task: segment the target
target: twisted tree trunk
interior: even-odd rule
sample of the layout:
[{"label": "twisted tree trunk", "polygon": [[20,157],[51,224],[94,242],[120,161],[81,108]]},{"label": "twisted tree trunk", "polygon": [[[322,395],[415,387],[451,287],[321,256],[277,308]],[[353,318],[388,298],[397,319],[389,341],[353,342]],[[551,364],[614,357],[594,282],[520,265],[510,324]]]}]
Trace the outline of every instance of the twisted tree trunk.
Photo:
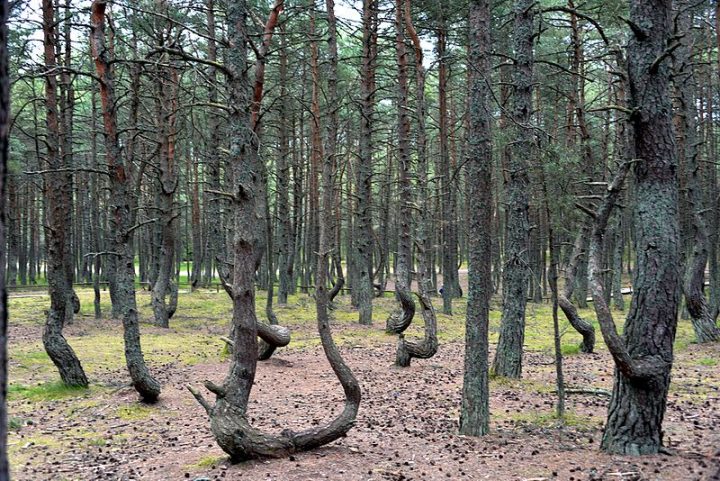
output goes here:
[{"label": "twisted tree trunk", "polygon": [[633,32],[628,49],[628,71],[636,161],[634,167],[636,185],[637,261],[633,280],[634,294],[623,335],[619,335],[604,295],[601,260],[603,239],[612,210],[619,194],[627,163],[610,186],[605,199],[596,213],[590,248],[590,282],[594,305],[605,341],[616,365],[614,387],[601,446],[602,450],[610,453],[636,455],[657,453],[663,445],[662,423],[665,411],[671,370],[680,296],[677,160],[669,91],[670,71],[667,51],[670,45],[672,4],[670,0],[632,0],[629,24]]},{"label": "twisted tree trunk", "polygon": [[424,338],[420,341],[409,341],[400,333],[396,356],[396,365],[402,367],[409,367],[412,358],[425,359],[431,358],[437,351],[438,347],[436,315],[430,298],[429,277],[430,266],[428,262],[428,256],[430,245],[428,238],[429,206],[427,191],[427,162],[426,147],[427,141],[425,125],[426,108],[424,95],[425,85],[425,72],[423,64],[423,55],[420,39],[413,25],[410,0],[405,0],[404,9],[404,18],[406,29],[413,43],[415,55],[416,72],[417,118],[417,183],[419,206],[418,216],[416,226],[416,245],[418,260],[418,283],[419,291],[418,295],[422,309],[422,314],[424,322]]},{"label": "twisted tree trunk", "polygon": [[695,91],[696,83],[692,55],[692,20],[693,10],[687,1],[679,2],[681,11],[678,23],[684,35],[674,55],[675,62],[673,79],[679,108],[677,114],[679,118],[679,151],[682,156],[685,185],[681,206],[685,212],[681,213],[687,232],[683,245],[685,270],[683,286],[687,309],[690,315],[697,342],[703,343],[720,341],[720,329],[716,324],[715,314],[711,309],[704,292],[705,270],[708,261],[709,239],[707,226],[703,215],[704,201],[701,166],[698,160],[698,150],[696,128],[696,98]]},{"label": "twisted tree trunk", "polygon": [[105,14],[107,2],[103,0],[94,0],[91,7],[91,32],[90,36],[91,52],[99,79],[106,149],[106,156],[110,182],[110,229],[112,237],[109,246],[113,251],[115,292],[113,296],[113,307],[117,306],[123,324],[126,362],[133,384],[144,402],[153,402],[158,399],[161,387],[149,372],[145,363],[140,341],[140,333],[135,288],[134,254],[130,244],[132,229],[131,194],[133,187],[133,180],[130,169],[121,153],[117,125],[117,109],[114,87],[114,73],[105,38]]},{"label": "twisted tree trunk", "polygon": [[[229,61],[231,105],[235,106],[230,118],[232,139],[231,160],[235,197],[233,201],[235,224],[233,299],[234,348],[231,368],[222,386],[206,381],[205,386],[217,396],[213,406],[197,392],[191,390],[210,417],[212,431],[219,445],[235,462],[264,457],[283,457],[298,451],[309,450],[333,441],[346,434],[354,424],[360,400],[360,388],[352,373],[344,362],[331,336],[328,312],[328,293],[325,286],[331,231],[327,222],[320,222],[320,251],[318,255],[316,302],[318,326],[322,344],[331,366],[343,386],[346,396],[345,407],[341,414],[328,424],[296,433],[286,430],[278,435],[270,435],[259,431],[249,423],[246,413],[257,364],[257,322],[255,317],[254,258],[256,246],[253,231],[258,228],[255,214],[259,177],[253,174],[253,166],[258,161],[256,138],[253,134],[249,115],[250,85],[247,79],[247,38],[246,33],[247,1],[228,2],[227,15],[230,45]],[[330,213],[333,195],[333,158],[325,157],[323,164],[323,191],[322,206],[326,216]],[[328,0],[328,11],[332,15],[333,1]]]},{"label": "twisted tree trunk", "polygon": [[571,302],[573,291],[576,285],[575,280],[578,270],[579,258],[587,256],[587,249],[589,241],[590,229],[587,225],[583,225],[576,238],[571,255],[570,262],[565,271],[565,284],[562,292],[558,292],[557,298],[559,307],[561,308],[571,326],[584,337],[580,347],[582,352],[591,353],[594,351],[595,338],[595,330],[592,324],[583,319],[576,308]]},{"label": "twisted tree trunk", "polygon": [[411,246],[412,210],[413,195],[410,177],[411,171],[410,138],[410,125],[408,99],[408,63],[405,42],[403,14],[403,0],[396,0],[396,14],[395,18],[396,40],[396,54],[398,70],[398,139],[397,143],[399,176],[398,186],[399,190],[399,206],[398,219],[399,227],[397,257],[397,264],[395,272],[395,293],[401,308],[389,316],[386,322],[386,332],[395,334],[399,334],[405,331],[412,321],[415,310],[415,304],[410,289],[412,262]]},{"label": "twisted tree trunk", "polygon": [[74,351],[61,333],[66,320],[72,320],[72,269],[69,270],[66,258],[72,256],[71,252],[68,216],[70,211],[72,192],[71,179],[63,158],[59,152],[60,141],[58,115],[56,67],[55,32],[56,19],[52,0],[43,0],[44,59],[48,72],[45,77],[47,140],[47,153],[46,157],[49,173],[45,174],[44,183],[47,225],[46,236],[47,260],[47,277],[51,302],[43,333],[43,344],[48,355],[58,369],[63,383],[69,386],[88,386],[88,381],[81,364]]}]

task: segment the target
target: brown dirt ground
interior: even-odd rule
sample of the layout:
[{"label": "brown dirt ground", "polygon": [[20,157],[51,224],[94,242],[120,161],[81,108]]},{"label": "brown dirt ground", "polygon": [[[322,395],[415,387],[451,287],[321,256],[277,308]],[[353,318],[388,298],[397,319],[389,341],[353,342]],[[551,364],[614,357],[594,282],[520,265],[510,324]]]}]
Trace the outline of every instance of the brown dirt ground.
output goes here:
[{"label": "brown dirt ground", "polygon": [[[685,481],[720,479],[720,367],[701,365],[700,358],[720,359],[720,346],[692,346],[678,354],[665,423],[665,443],[674,454],[633,458],[605,455],[598,451],[608,398],[596,395],[570,395],[568,402],[570,425],[560,428],[552,416],[554,406],[552,357],[542,353],[527,353],[523,381],[492,381],[492,434],[479,439],[457,435],[463,362],[463,344],[444,344],[434,359],[414,362],[410,369],[393,368],[394,346],[390,337],[387,342],[369,347],[345,347],[342,352],[362,384],[363,400],[356,426],[346,438],[323,448],[284,459],[257,461],[232,466],[212,439],[206,415],[184,387],[206,379],[221,381],[228,364],[213,363],[190,366],[170,363],[155,371],[165,387],[160,402],[137,419],[123,419],[109,406],[136,404],[136,395],[127,385],[105,390],[85,407],[70,398],[36,405],[28,401],[16,401],[9,406],[14,415],[32,417],[33,423],[12,434],[9,443],[21,447],[23,464],[13,466],[16,481],[67,480],[259,480],[288,481],[342,480],[355,481],[445,480],[550,481],[648,480]],[[342,408],[343,394],[319,347],[281,350],[271,361],[259,365],[250,414],[255,425],[276,433],[287,428],[296,430],[327,421]],[[606,353],[567,356],[565,367],[568,384],[573,387],[612,387],[612,364]],[[19,327],[12,332],[13,338],[38,337],[39,328]],[[107,386],[126,376],[121,370],[104,374],[99,381]],[[88,446],[87,429],[104,439]],[[57,444],[27,442],[37,438],[63,441]]]}]

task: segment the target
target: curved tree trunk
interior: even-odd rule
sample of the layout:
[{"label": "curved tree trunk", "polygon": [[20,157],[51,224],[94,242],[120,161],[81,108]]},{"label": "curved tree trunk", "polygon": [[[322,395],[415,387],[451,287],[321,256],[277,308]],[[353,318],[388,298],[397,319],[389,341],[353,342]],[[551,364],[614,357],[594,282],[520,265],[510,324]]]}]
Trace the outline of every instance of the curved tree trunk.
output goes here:
[{"label": "curved tree trunk", "polygon": [[408,63],[405,42],[403,14],[403,0],[396,0],[396,16],[395,20],[396,36],[396,52],[398,71],[398,143],[399,179],[398,183],[399,197],[398,221],[399,227],[397,257],[397,264],[395,272],[395,293],[401,309],[389,316],[386,322],[386,332],[395,334],[399,334],[405,331],[412,321],[415,310],[415,304],[410,289],[412,263],[411,242],[412,216],[412,205],[413,199],[411,182],[410,125],[408,99]]},{"label": "curved tree trunk", "polygon": [[[235,257],[233,294],[233,323],[236,324],[232,365],[222,387],[206,382],[206,387],[216,395],[216,403],[212,406],[197,392],[192,392],[210,417],[212,431],[219,445],[235,462],[264,457],[283,457],[298,451],[309,450],[333,441],[346,434],[354,424],[360,400],[359,385],[340,355],[331,335],[328,312],[328,294],[325,287],[331,231],[325,221],[320,224],[320,241],[321,251],[318,256],[316,302],[320,337],[330,364],[344,388],[346,396],[345,407],[341,414],[328,424],[297,433],[287,430],[278,435],[265,434],[251,426],[246,415],[249,396],[254,380],[257,361],[257,324],[254,311],[254,242],[253,229],[257,228],[255,208],[258,178],[252,174],[252,166],[257,160],[257,146],[254,142],[247,109],[240,107],[249,104],[249,84],[247,80],[247,48],[245,30],[247,3],[243,0],[228,2],[227,14],[230,42],[233,48],[229,60],[232,105],[240,106],[231,115],[231,129],[233,144],[231,158],[237,195],[234,201],[235,223]],[[326,156],[323,168],[323,211],[327,217],[331,211],[332,198],[333,160]],[[332,15],[333,1],[328,0],[328,10]]]},{"label": "curved tree trunk", "polygon": [[595,338],[595,330],[593,326],[579,315],[578,311],[572,303],[571,300],[575,284],[575,279],[578,268],[579,259],[586,256],[590,232],[590,228],[584,225],[581,229],[576,238],[568,267],[565,271],[565,282],[563,292],[558,292],[558,305],[562,310],[571,326],[584,337],[580,347],[582,352],[591,353],[594,351]]},{"label": "curved tree trunk", "polygon": [[47,259],[47,277],[51,302],[43,334],[43,344],[48,355],[58,369],[63,383],[70,386],[88,386],[88,381],[81,364],[74,351],[63,336],[62,331],[66,320],[72,319],[72,299],[74,294],[68,273],[67,257],[71,255],[70,236],[68,230],[72,225],[67,222],[71,204],[72,190],[70,175],[66,171],[67,167],[59,153],[60,140],[59,134],[57,94],[57,82],[54,71],[56,67],[55,34],[56,20],[52,0],[43,0],[44,55],[46,67],[49,72],[45,77],[47,137],[47,163],[49,172],[44,179],[47,224],[46,237]]},{"label": "curved tree trunk", "polygon": [[533,153],[533,133],[530,126],[532,108],[534,16],[535,3],[531,0],[516,0],[514,5],[515,25],[513,40],[515,59],[513,81],[515,88],[513,99],[513,119],[516,126],[515,139],[511,146],[508,163],[505,167],[506,210],[507,214],[505,255],[503,275],[503,307],[499,340],[493,367],[495,375],[516,378],[521,376],[522,366],[528,279],[528,237],[530,228],[528,217],[528,198],[529,182],[527,168],[527,161]]},{"label": "curved tree trunk", "polygon": [[140,333],[134,281],[135,280],[134,257],[130,242],[132,231],[132,214],[130,195],[133,187],[130,169],[121,155],[117,125],[117,116],[112,65],[108,56],[105,37],[105,11],[107,2],[103,0],[94,0],[91,7],[91,52],[100,82],[100,93],[105,133],[106,154],[110,183],[110,230],[112,237],[109,245],[114,252],[113,257],[115,292],[113,296],[113,307],[117,306],[123,324],[126,362],[133,384],[144,402],[153,402],[158,399],[160,392],[160,385],[150,374],[145,363],[140,341]]},{"label": "curved tree trunk", "polygon": [[590,250],[590,281],[594,304],[604,339],[616,365],[615,382],[601,447],[603,451],[615,454],[636,455],[657,453],[663,446],[662,423],[666,406],[680,298],[677,160],[669,91],[670,71],[667,51],[671,30],[672,1],[632,0],[630,24],[633,32],[628,49],[628,72],[635,152],[636,203],[635,214],[637,225],[637,259],[633,282],[634,292],[623,335],[619,335],[605,298],[602,280],[602,244],[609,217],[619,194],[621,182],[616,177],[596,215]]},{"label": "curved tree trunk", "polygon": [[702,343],[720,341],[720,329],[716,324],[716,319],[704,294],[705,268],[708,260],[709,242],[707,226],[702,213],[704,209],[702,178],[703,174],[698,158],[696,127],[696,102],[695,87],[696,83],[692,55],[693,36],[691,31],[692,25],[693,7],[686,1],[677,2],[681,10],[678,24],[684,35],[674,56],[675,64],[673,79],[678,104],[679,150],[682,156],[685,189],[680,203],[684,210],[681,214],[688,234],[684,238],[685,270],[683,286],[687,310],[690,315],[697,342]]},{"label": "curved tree trunk", "polygon": [[412,358],[425,359],[431,358],[437,351],[438,347],[436,315],[430,298],[429,277],[430,266],[428,256],[430,244],[428,239],[429,205],[427,193],[427,164],[426,145],[427,141],[425,123],[426,108],[424,95],[425,85],[425,73],[423,63],[423,55],[420,39],[413,25],[410,0],[405,0],[404,9],[404,18],[406,29],[413,43],[415,54],[416,71],[417,119],[417,183],[419,207],[416,229],[416,245],[418,260],[418,278],[419,296],[424,324],[424,338],[420,341],[409,341],[401,334],[398,342],[395,365],[402,367],[409,367]]}]

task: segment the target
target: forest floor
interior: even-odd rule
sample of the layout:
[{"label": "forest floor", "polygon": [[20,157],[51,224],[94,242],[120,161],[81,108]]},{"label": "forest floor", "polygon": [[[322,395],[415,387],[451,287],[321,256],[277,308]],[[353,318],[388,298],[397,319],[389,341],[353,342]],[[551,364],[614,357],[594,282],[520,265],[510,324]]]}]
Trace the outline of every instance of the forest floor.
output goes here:
[{"label": "forest floor", "polygon": [[[605,455],[598,451],[609,398],[601,394],[570,394],[564,424],[555,415],[555,391],[550,308],[546,305],[528,305],[525,366],[522,380],[491,380],[491,435],[478,439],[457,435],[462,379],[465,299],[456,300],[454,316],[438,314],[440,349],[434,359],[415,361],[409,369],[393,368],[396,338],[384,334],[384,320],[395,304],[390,296],[376,301],[373,327],[360,327],[346,297],[340,298],[334,313],[334,335],[361,384],[363,399],[357,423],[346,438],[317,450],[277,460],[262,460],[232,466],[212,438],[207,416],[186,389],[187,384],[199,387],[205,378],[220,382],[229,368],[219,336],[226,334],[232,306],[224,292],[204,291],[180,295],[180,308],[167,331],[143,323],[143,345],[149,366],[164,388],[158,404],[139,404],[124,367],[121,329],[117,321],[94,319],[90,290],[81,290],[82,312],[65,332],[92,381],[88,390],[70,390],[58,385],[56,371],[43,350],[40,338],[48,296],[19,296],[10,298],[10,453],[15,480],[212,480],[239,479],[287,481],[344,480],[352,481],[413,480],[583,481],[600,480],[720,480],[720,346],[693,345],[690,322],[681,320],[676,341],[676,359],[665,422],[665,443],[671,454],[635,458]],[[298,430],[327,421],[342,409],[343,393],[323,354],[315,330],[313,298],[302,294],[291,297],[287,306],[275,306],[278,319],[293,330],[293,343],[259,366],[249,414],[254,425],[269,431]],[[563,322],[566,384],[575,389],[610,390],[614,373],[610,357],[601,342],[597,354],[578,353],[579,336]],[[151,315],[147,291],[138,293],[142,319],[148,321]],[[492,310],[491,349],[496,344],[500,312]],[[264,311],[264,292],[258,292],[258,312]],[[421,325],[412,326],[409,335],[421,335]],[[110,312],[105,292],[103,310]],[[581,311],[588,318],[594,318],[589,310]]]}]

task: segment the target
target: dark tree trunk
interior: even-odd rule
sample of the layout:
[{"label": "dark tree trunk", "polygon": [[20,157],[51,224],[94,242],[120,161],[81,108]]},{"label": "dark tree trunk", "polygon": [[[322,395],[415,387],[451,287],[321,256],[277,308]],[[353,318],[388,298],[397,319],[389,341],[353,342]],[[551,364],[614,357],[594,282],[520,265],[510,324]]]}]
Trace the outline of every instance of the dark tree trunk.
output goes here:
[{"label": "dark tree trunk", "polygon": [[105,40],[105,17],[106,1],[94,0],[91,9],[91,52],[100,82],[100,95],[102,107],[110,192],[110,225],[111,239],[108,246],[114,251],[114,280],[116,289],[112,304],[116,305],[123,322],[126,363],[134,386],[144,401],[155,402],[160,394],[160,385],[150,374],[145,364],[140,342],[140,333],[134,281],[135,276],[133,251],[130,244],[132,229],[131,197],[133,187],[131,171],[121,153],[118,134],[113,72]]},{"label": "dark tree trunk", "polygon": [[505,255],[503,277],[503,308],[500,335],[494,363],[494,371],[496,375],[516,378],[521,377],[525,323],[525,308],[527,300],[528,270],[528,235],[530,229],[528,219],[528,194],[529,182],[527,169],[528,161],[533,154],[533,132],[530,127],[532,111],[534,15],[534,2],[530,0],[516,0],[514,6],[515,23],[513,41],[515,59],[513,81],[515,88],[513,99],[513,119],[515,126],[515,134],[504,175],[506,211],[507,215]]},{"label": "dark tree trunk", "polygon": [[371,197],[373,169],[373,131],[375,92],[375,78],[377,27],[377,0],[363,0],[363,40],[361,80],[360,86],[361,106],[359,145],[359,153],[356,166],[356,202],[353,231],[354,262],[357,274],[352,286],[359,312],[359,323],[365,325],[372,324],[373,270],[372,260],[373,238]]},{"label": "dark tree trunk", "polygon": [[408,100],[408,62],[405,42],[403,12],[403,0],[396,0],[396,15],[395,19],[396,39],[396,54],[398,70],[398,95],[397,99],[398,117],[398,134],[397,147],[399,178],[398,182],[399,196],[398,220],[399,228],[398,237],[397,264],[395,272],[395,295],[401,305],[400,309],[387,318],[385,330],[389,333],[399,334],[406,330],[412,321],[415,310],[415,304],[410,289],[412,262],[411,232],[413,219],[413,198],[411,181],[410,124]]},{"label": "dark tree trunk", "polygon": [[424,323],[424,338],[420,341],[409,341],[400,333],[396,356],[396,365],[402,367],[409,367],[412,358],[429,359],[436,354],[438,347],[436,315],[430,297],[431,292],[430,284],[428,256],[430,249],[428,238],[429,209],[428,186],[427,138],[425,122],[426,108],[424,92],[425,88],[425,74],[421,41],[413,25],[410,0],[405,0],[404,11],[404,19],[407,32],[413,44],[415,53],[417,132],[417,196],[419,204],[416,226],[416,246],[418,262],[417,279],[419,292],[418,296],[420,301]]},{"label": "dark tree trunk", "polygon": [[[10,120],[10,88],[8,51],[9,31],[7,24],[9,13],[9,5],[7,0],[0,0],[0,246],[5,246],[6,236],[6,216],[7,212],[6,195],[6,179],[9,149],[9,141],[8,137]],[[7,390],[8,376],[7,343],[8,314],[7,309],[7,297],[5,276],[6,272],[6,251],[3,247],[0,251],[0,408],[3,412],[0,416],[0,480],[6,481],[10,479],[7,443]]]},{"label": "dark tree trunk", "polygon": [[618,333],[604,297],[601,268],[601,257],[603,238],[613,206],[619,194],[621,183],[616,179],[611,185],[604,201],[597,213],[590,249],[590,276],[594,305],[605,341],[616,365],[615,382],[601,447],[607,453],[636,455],[657,453],[663,445],[662,424],[666,406],[680,298],[678,196],[676,148],[672,125],[672,110],[669,93],[670,69],[667,51],[672,30],[671,25],[672,6],[670,1],[633,0],[629,24],[633,30],[628,49],[628,72],[636,162],[634,166],[636,203],[635,207],[637,259],[633,279],[634,294],[622,337]]},{"label": "dark tree trunk", "polygon": [[[74,216],[73,187],[74,178],[70,171],[74,168],[73,145],[73,129],[75,96],[70,74],[66,69],[71,69],[71,31],[70,27],[72,20],[70,12],[70,0],[65,2],[65,14],[64,25],[65,45],[64,60],[65,64],[60,76],[61,80],[59,92],[59,128],[61,165],[68,170],[66,177],[68,185],[68,189],[66,194],[65,231],[67,249],[63,258],[69,289],[67,293],[68,299],[66,304],[65,319],[65,324],[72,324],[75,314],[80,311],[80,301],[73,288],[75,263],[75,255],[72,246],[80,243],[79,235],[74,235],[72,227],[77,216]],[[59,12],[55,12],[55,21],[60,22]],[[55,47],[59,59],[60,57],[59,42]]]},{"label": "dark tree trunk", "polygon": [[[298,451],[310,450],[333,441],[346,434],[354,424],[360,400],[360,387],[342,358],[330,334],[326,280],[328,249],[331,245],[329,223],[320,223],[320,248],[324,250],[318,256],[316,302],[321,340],[330,364],[344,388],[346,396],[345,410],[329,424],[296,433],[287,430],[279,435],[269,435],[261,432],[251,426],[246,415],[250,391],[254,381],[257,361],[257,352],[254,284],[256,237],[252,234],[258,227],[256,217],[256,198],[262,178],[253,174],[258,158],[256,139],[252,132],[249,110],[251,88],[247,78],[247,49],[245,27],[248,5],[243,1],[228,2],[227,17],[231,48],[228,57],[228,69],[230,73],[230,101],[235,107],[230,117],[231,147],[231,161],[234,177],[234,191],[237,195],[233,202],[235,221],[233,300],[234,346],[231,368],[222,386],[207,382],[205,386],[216,395],[216,402],[211,406],[198,392],[192,392],[210,416],[212,430],[219,445],[235,462],[264,457],[283,457]],[[333,195],[333,167],[331,157],[326,157],[323,163],[323,213],[330,214]],[[328,0],[331,13],[333,0]]]},{"label": "dark tree trunk", "polygon": [[56,60],[55,42],[56,38],[55,27],[56,23],[52,0],[43,0],[44,60],[48,73],[45,78],[47,138],[46,145],[47,149],[46,160],[49,173],[45,174],[44,185],[46,204],[46,238],[48,281],[51,303],[43,333],[43,343],[50,358],[58,369],[63,383],[69,386],[88,386],[88,381],[80,362],[75,353],[62,334],[63,327],[66,321],[72,318],[73,308],[72,301],[73,295],[66,257],[72,257],[69,230],[72,225],[68,220],[71,205],[72,189],[70,174],[59,151],[60,141],[60,132],[57,96],[57,81],[54,71],[57,65]]},{"label": "dark tree trunk", "polygon": [[491,123],[492,119],[490,86],[487,81],[491,75],[490,49],[492,20],[489,0],[471,0],[469,14],[470,30],[468,59],[470,66],[468,84],[468,119],[467,202],[474,207],[469,210],[469,223],[468,246],[469,259],[468,278],[469,285],[466,321],[466,337],[465,360],[459,433],[474,436],[486,435],[489,430],[489,318],[490,299],[493,293],[491,275],[493,229],[492,215],[493,211],[492,176],[493,167]]}]

